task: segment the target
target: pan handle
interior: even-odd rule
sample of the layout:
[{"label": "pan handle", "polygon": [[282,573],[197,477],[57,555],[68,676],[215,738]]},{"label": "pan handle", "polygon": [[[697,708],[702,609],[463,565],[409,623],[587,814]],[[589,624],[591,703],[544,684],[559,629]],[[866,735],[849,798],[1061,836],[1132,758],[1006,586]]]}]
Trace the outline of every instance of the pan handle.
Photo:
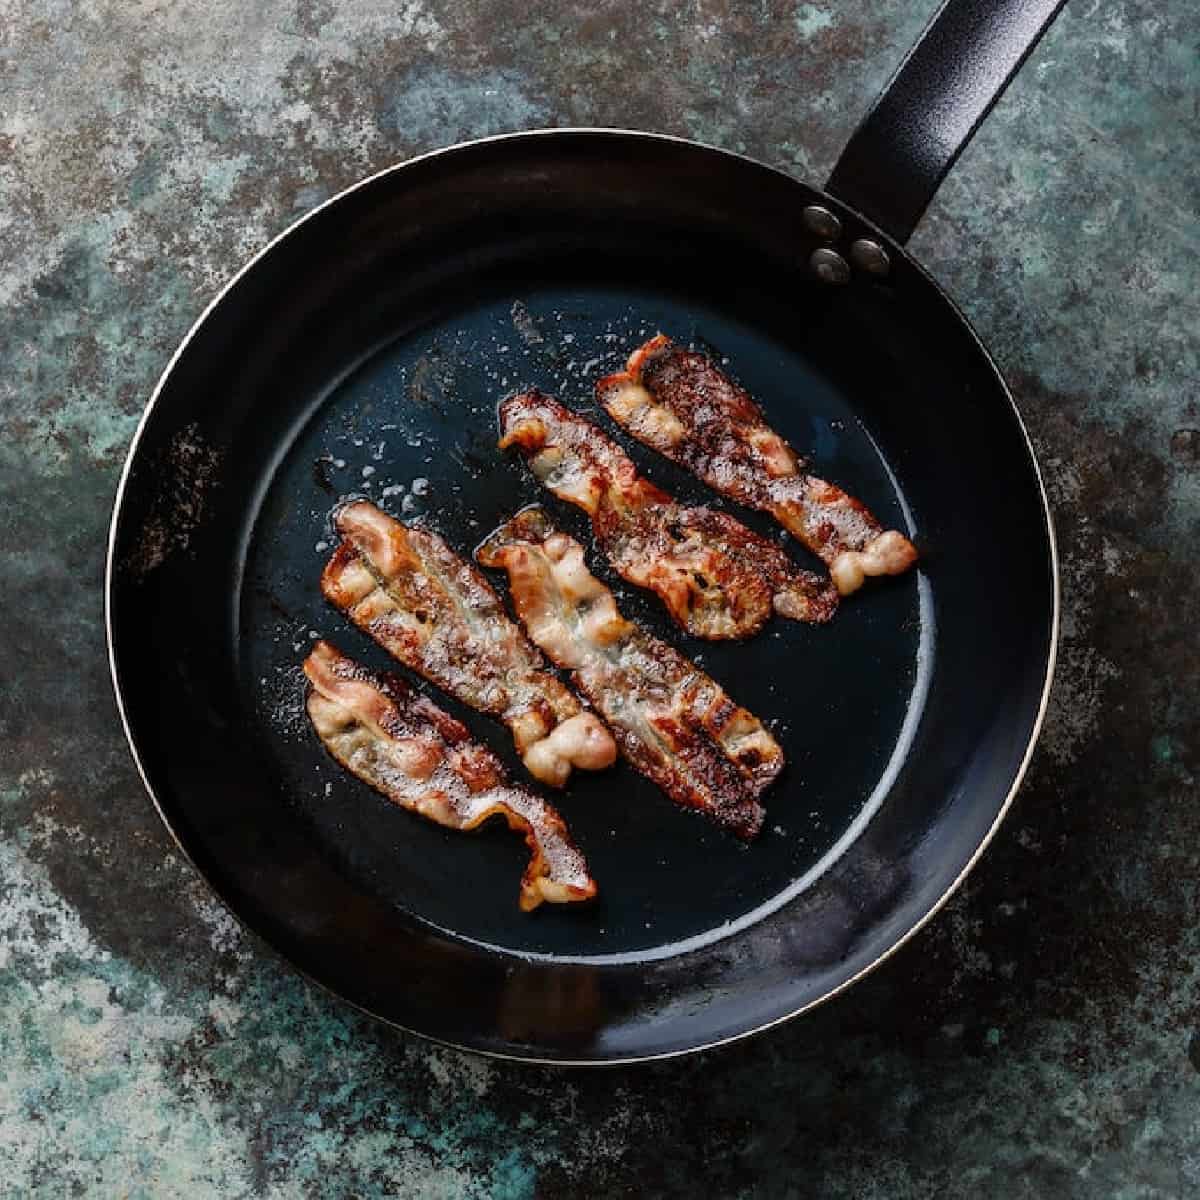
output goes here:
[{"label": "pan handle", "polygon": [[825,187],[832,195],[863,214],[903,245],[909,238],[944,177],[1066,0],[945,0],[846,145]]}]

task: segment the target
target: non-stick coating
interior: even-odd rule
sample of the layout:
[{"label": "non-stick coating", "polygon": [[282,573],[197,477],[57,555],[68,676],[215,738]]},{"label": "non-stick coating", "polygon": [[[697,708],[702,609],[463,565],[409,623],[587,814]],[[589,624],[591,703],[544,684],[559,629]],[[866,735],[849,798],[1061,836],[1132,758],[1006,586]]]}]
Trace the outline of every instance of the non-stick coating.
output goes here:
[{"label": "non-stick coating", "polygon": [[[113,655],[132,739],[155,797],[181,842],[235,910],[311,975],[391,1021],[478,1048],[552,1059],[605,1060],[678,1051],[752,1030],[821,998],[882,955],[933,908],[975,854],[1012,792],[1039,715],[1051,651],[1055,608],[1051,541],[1040,486],[1021,426],[991,364],[943,297],[898,251],[892,280],[828,291],[803,271],[809,245],[797,217],[809,190],[746,160],[662,139],[563,133],[464,147],[379,178],[312,217],[255,264],[206,319],[167,377],[137,447],[115,528],[111,604]],[[298,664],[318,634],[377,668],[387,657],[320,599],[316,580],[333,542],[327,516],[340,496],[366,494],[398,515],[427,522],[464,553],[517,507],[538,499],[590,546],[580,515],[540,493],[521,465],[495,450],[495,402],[514,388],[535,383],[596,417],[590,384],[659,328],[719,356],[762,402],[777,429],[893,526],[912,531],[923,552],[922,572],[865,589],[824,629],[777,620],[747,645],[702,645],[674,631],[651,598],[616,582],[595,553],[591,561],[630,615],[686,651],[777,731],[790,765],[769,794],[765,835],[750,848],[678,809],[626,767],[575,782],[559,801],[602,889],[594,907],[518,913],[521,841],[499,828],[464,838],[392,808],[326,758],[303,719]],[[690,499],[713,501],[696,482],[649,452],[630,450],[653,480]],[[431,692],[490,745],[514,761],[504,729]]]}]

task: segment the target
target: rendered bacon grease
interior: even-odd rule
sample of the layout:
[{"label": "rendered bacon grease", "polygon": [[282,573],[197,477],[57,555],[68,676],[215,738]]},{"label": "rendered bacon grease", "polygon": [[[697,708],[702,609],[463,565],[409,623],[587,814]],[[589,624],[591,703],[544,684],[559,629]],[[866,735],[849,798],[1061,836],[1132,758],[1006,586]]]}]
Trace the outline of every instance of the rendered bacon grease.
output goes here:
[{"label": "rendered bacon grease", "polygon": [[401,662],[465,704],[501,719],[509,726],[519,753],[532,776],[552,786],[563,787],[574,767],[593,771],[613,765],[617,751],[611,735],[594,713],[584,711],[575,696],[548,670],[541,655],[507,616],[497,595],[473,563],[461,559],[437,534],[399,522],[368,501],[354,501],[337,510],[335,525],[344,538],[324,570],[321,586],[325,597]]},{"label": "rendered bacon grease", "polygon": [[349,771],[397,805],[447,828],[468,832],[494,816],[502,816],[512,830],[521,832],[532,855],[520,883],[519,907],[528,912],[544,902],[565,903],[587,900],[596,895],[596,886],[558,811],[537,795],[508,783],[501,763],[489,750],[471,740],[465,727],[426,698],[415,693],[397,678],[374,676],[324,641],[318,642],[303,665],[310,687],[305,707],[317,735],[330,754]]},{"label": "rendered bacon grease", "polygon": [[753,714],[735,704],[716,682],[674,649],[622,617],[609,590],[588,571],[579,542],[553,528],[544,511],[533,506],[491,534],[476,554],[482,564],[507,571],[514,606],[532,640],[559,666],[571,670],[573,683],[606,719],[627,759],[679,805],[696,809],[747,841],[757,835],[765,815],[757,798],[781,771],[784,759],[779,745]]},{"label": "rendered bacon grease", "polygon": [[624,451],[595,425],[546,394],[533,390],[507,398],[500,406],[501,449],[516,445],[526,458],[533,474],[554,494],[589,514],[597,538],[614,569],[629,582],[656,592],[677,624],[695,636],[715,640],[747,637],[759,632],[773,611],[799,621],[824,622],[835,613],[838,596],[828,579],[796,567],[781,549],[729,515],[707,507],[685,506],[641,476]]},{"label": "rendered bacon grease", "polygon": [[868,576],[901,574],[916,562],[916,550],[904,534],[884,528],[865,505],[835,485],[807,473],[807,463],[767,424],[757,403],[703,354],[682,348],[660,333],[631,354],[625,371],[601,379],[596,386],[597,398],[612,418],[641,442],[688,469],[716,491],[752,508],[766,511],[826,563],[841,595],[855,592]]}]

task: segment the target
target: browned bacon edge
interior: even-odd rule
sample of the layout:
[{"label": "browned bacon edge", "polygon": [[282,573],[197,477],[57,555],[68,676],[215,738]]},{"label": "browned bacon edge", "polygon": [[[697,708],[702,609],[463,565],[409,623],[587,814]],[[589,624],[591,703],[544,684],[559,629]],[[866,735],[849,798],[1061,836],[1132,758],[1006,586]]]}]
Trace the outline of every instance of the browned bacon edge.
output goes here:
[{"label": "browned bacon edge", "polygon": [[500,405],[500,448],[518,447],[535,475],[552,493],[589,513],[596,538],[614,569],[629,582],[656,593],[676,623],[692,635],[711,640],[745,638],[759,632],[774,611],[794,620],[827,622],[837,609],[838,593],[828,578],[797,568],[782,549],[730,515],[710,508],[684,505],[639,475],[631,459],[599,427],[535,388],[509,397]]},{"label": "browned bacon edge", "polygon": [[659,334],[632,352],[623,371],[600,379],[596,385],[596,397],[614,420],[642,442],[693,472],[716,491],[769,514],[828,565],[833,581],[843,596],[856,591],[868,576],[901,574],[914,564],[918,554],[909,539],[896,530],[885,530],[864,504],[835,485],[807,473],[807,464],[766,422],[759,406],[711,360]]},{"label": "browned bacon edge", "polygon": [[476,566],[460,557],[432,531],[404,525],[368,501],[345,503],[335,514],[335,525],[344,537],[323,572],[321,586],[327,599],[400,661],[464,703],[507,723],[526,768],[541,782],[558,787],[565,785],[573,767],[594,771],[611,765],[617,756],[614,740],[594,713],[583,710],[575,696],[548,670],[541,655],[507,616],[499,599]]},{"label": "browned bacon edge", "polygon": [[302,666],[310,684],[305,709],[324,747],[342,766],[397,805],[445,827],[461,831],[471,831],[493,816],[501,816],[511,829],[522,833],[531,856],[520,883],[519,907],[526,912],[545,902],[566,903],[592,899],[598,889],[560,814],[541,797],[508,783],[501,763],[488,749],[472,741],[465,727],[425,697],[413,692],[399,677],[374,675],[323,640],[317,643]]},{"label": "browned bacon edge", "polygon": [[513,603],[532,640],[559,666],[571,670],[573,683],[605,717],[626,758],[679,805],[697,809],[746,841],[757,835],[765,815],[757,797],[775,779],[785,762],[779,744],[752,714],[736,705],[716,682],[678,652],[622,617],[609,590],[587,570],[580,543],[553,528],[543,510],[535,506],[523,511],[487,538],[476,553],[481,563],[507,571]]}]

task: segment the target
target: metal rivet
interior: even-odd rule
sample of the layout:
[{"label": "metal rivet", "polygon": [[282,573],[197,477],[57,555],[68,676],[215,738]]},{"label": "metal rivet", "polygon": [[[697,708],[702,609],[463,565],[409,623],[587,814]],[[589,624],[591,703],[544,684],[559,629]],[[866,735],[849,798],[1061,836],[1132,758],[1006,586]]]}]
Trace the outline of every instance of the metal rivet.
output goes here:
[{"label": "metal rivet", "polygon": [[819,237],[826,240],[835,240],[841,235],[842,225],[840,219],[826,207],[819,205],[808,205],[803,210],[803,219],[808,229]]},{"label": "metal rivet", "polygon": [[882,245],[872,239],[860,238],[853,243],[850,249],[851,258],[855,265],[864,271],[877,276],[885,276],[890,268],[890,259]]},{"label": "metal rivet", "polygon": [[851,275],[849,264],[838,252],[827,248],[817,248],[810,256],[810,265],[818,278],[827,283],[840,285],[848,283]]}]

